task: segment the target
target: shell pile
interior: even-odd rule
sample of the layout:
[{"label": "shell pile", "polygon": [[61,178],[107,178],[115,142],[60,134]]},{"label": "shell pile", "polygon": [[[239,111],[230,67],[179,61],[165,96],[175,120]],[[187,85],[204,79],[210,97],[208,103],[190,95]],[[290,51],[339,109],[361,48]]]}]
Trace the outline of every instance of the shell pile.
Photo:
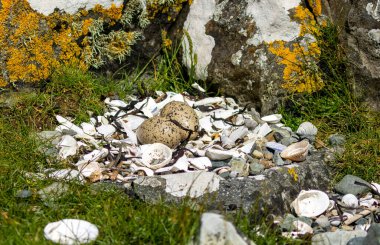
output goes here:
[{"label": "shell pile", "polygon": [[359,230],[366,231],[370,228],[371,224],[379,223],[380,213],[380,185],[376,183],[372,182],[370,191],[361,195],[330,193],[326,193],[319,190],[302,190],[296,199],[292,202],[291,206],[295,216],[289,214],[284,218],[280,217],[276,219],[275,223],[280,225],[283,230],[282,235],[287,237],[294,238],[313,235],[320,233],[333,232],[341,230],[350,231]]},{"label": "shell pile", "polygon": [[266,169],[298,162],[304,161],[312,147],[313,139],[309,138],[317,133],[315,126],[310,123],[303,124],[298,134],[279,122],[282,118],[281,114],[268,115],[261,117],[254,109],[242,108],[231,98],[217,97],[208,97],[197,100],[185,93],[157,92],[157,98],[148,97],[141,101],[130,97],[129,102],[108,98],[104,100],[107,110],[104,115],[91,117],[90,121],[75,125],[70,119],[57,115],[56,118],[59,124],[54,131],[44,131],[39,134],[40,138],[51,141],[54,147],[45,149],[51,157],[63,160],[71,164],[72,169],[47,170],[48,174],[58,179],[76,177],[83,181],[95,182],[105,180],[112,180],[122,182],[128,182],[142,175],[146,176],[203,170],[208,171],[213,171],[225,178],[241,177],[251,175],[258,175]]}]

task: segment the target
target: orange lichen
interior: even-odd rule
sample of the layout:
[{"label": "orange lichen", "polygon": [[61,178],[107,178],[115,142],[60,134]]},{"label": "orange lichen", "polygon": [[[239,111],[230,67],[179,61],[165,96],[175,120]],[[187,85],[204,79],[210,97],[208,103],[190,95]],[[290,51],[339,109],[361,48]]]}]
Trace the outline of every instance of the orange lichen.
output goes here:
[{"label": "orange lichen", "polygon": [[[54,69],[65,64],[71,64],[86,70],[91,66],[97,68],[110,61],[118,60],[122,61],[131,53],[131,48],[142,33],[135,31],[128,31],[129,26],[125,25],[121,20],[124,14],[127,20],[137,20],[144,24],[149,23],[147,17],[154,17],[158,12],[177,13],[181,10],[183,5],[187,0],[166,1],[158,0],[149,1],[145,9],[141,9],[141,2],[137,0],[132,0],[128,2],[130,8],[123,13],[124,5],[117,6],[113,4],[109,9],[97,4],[92,10],[83,9],[73,15],[58,11],[46,16],[38,13],[31,8],[27,0],[1,0],[0,19],[0,87],[11,83],[20,81],[30,83],[34,83],[48,78]],[[170,47],[170,39],[164,39],[165,46]],[[123,23],[117,27],[116,23]]]},{"label": "orange lichen", "polygon": [[309,2],[313,10],[313,14],[306,8],[300,5],[296,7],[293,18],[297,20],[300,24],[300,30],[299,37],[303,37],[303,40],[298,43],[288,44],[283,41],[276,41],[269,44],[269,51],[278,57],[277,63],[284,65],[283,78],[284,81],[282,87],[292,92],[305,92],[309,93],[320,90],[324,85],[320,72],[316,64],[319,58],[321,52],[317,42],[311,38],[304,37],[308,35],[316,37],[320,36],[320,27],[314,17],[321,15],[321,0],[311,0]]}]

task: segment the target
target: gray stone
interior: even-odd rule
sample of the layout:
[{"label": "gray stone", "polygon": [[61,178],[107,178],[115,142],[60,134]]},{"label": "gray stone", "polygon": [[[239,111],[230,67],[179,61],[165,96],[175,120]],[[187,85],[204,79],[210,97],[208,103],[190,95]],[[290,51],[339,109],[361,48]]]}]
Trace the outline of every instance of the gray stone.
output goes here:
[{"label": "gray stone", "polygon": [[245,237],[239,234],[234,225],[230,222],[225,220],[223,216],[218,214],[212,213],[204,213],[201,218],[201,224],[199,237],[198,241],[194,244],[201,245],[224,245],[228,244],[241,245],[253,245],[256,244]]},{"label": "gray stone", "polygon": [[327,217],[323,215],[319,216],[316,220],[316,223],[322,228],[327,228],[331,225],[330,224],[328,217]]},{"label": "gray stone", "polygon": [[312,237],[312,245],[346,245],[350,239],[357,237],[365,237],[367,233],[365,231],[361,230],[347,231],[340,230],[333,232],[329,232],[317,234]]},{"label": "gray stone", "polygon": [[368,230],[368,231],[367,235],[363,241],[363,244],[370,245],[380,245],[380,224],[378,223],[373,223]]},{"label": "gray stone", "polygon": [[28,198],[32,196],[32,192],[28,190],[21,190],[17,192],[16,195],[17,198]]},{"label": "gray stone", "polygon": [[283,231],[292,231],[296,229],[296,228],[293,223],[295,221],[301,221],[311,226],[312,222],[312,220],[306,217],[296,217],[291,214],[286,214],[286,215],[283,221],[282,221],[280,226]]},{"label": "gray stone", "polygon": [[256,175],[261,174],[264,170],[264,166],[261,164],[254,162],[249,165],[250,169],[249,167],[249,173],[252,175]]},{"label": "gray stone", "polygon": [[172,201],[179,201],[186,197],[195,198],[199,198],[218,191],[222,178],[216,174],[212,172],[196,171],[196,172],[172,174],[159,176],[141,177],[133,181],[133,190],[136,195],[143,200],[155,203],[161,200]]},{"label": "gray stone", "polygon": [[353,238],[348,241],[347,245],[367,245],[363,243],[365,238],[366,237],[355,237],[357,238]]},{"label": "gray stone", "polygon": [[[365,193],[370,191],[370,187],[369,189],[370,184],[364,180],[358,177],[351,175],[346,175],[342,180],[335,185],[334,189],[338,192],[342,194],[351,194],[356,195]],[[364,184],[359,184],[362,183]]]},{"label": "gray stone", "polygon": [[56,200],[60,198],[68,191],[69,187],[67,184],[58,182],[55,182],[50,185],[38,191],[38,193],[41,199],[43,200],[47,200],[51,201]]},{"label": "gray stone", "polygon": [[274,162],[276,166],[281,166],[285,165],[285,163],[283,159],[281,158],[280,154],[281,153],[277,151],[274,153],[273,162]]},{"label": "gray stone", "polygon": [[328,139],[330,145],[333,146],[344,146],[344,145],[346,142],[345,136],[340,134],[332,134],[334,135],[330,135]]},{"label": "gray stone", "polygon": [[227,166],[228,166],[228,161],[211,161],[213,170],[215,168],[217,168]]},{"label": "gray stone", "polygon": [[231,172],[236,172],[238,176],[242,177],[241,176],[245,177],[249,175],[249,165],[244,159],[240,158],[233,158],[229,163],[229,164],[231,167]]}]

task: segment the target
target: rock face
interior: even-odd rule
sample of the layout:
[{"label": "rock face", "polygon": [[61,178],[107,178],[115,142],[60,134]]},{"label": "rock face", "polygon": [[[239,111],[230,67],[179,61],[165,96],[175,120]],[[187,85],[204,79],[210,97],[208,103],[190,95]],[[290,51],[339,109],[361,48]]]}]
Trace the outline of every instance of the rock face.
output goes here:
[{"label": "rock face", "polygon": [[[303,52],[306,56],[308,61],[312,61],[318,55],[319,51],[314,42],[313,38],[304,30],[311,29],[316,24],[313,15],[320,15],[320,1],[315,1],[310,5],[313,13],[298,0],[242,1],[238,0],[194,0],[184,25],[184,29],[189,33],[184,40],[184,62],[189,69],[194,68],[196,78],[215,83],[226,95],[237,97],[241,103],[248,102],[253,103],[258,111],[266,113],[278,107],[279,97],[285,92],[280,88],[285,87],[292,91],[306,91],[313,90],[319,86],[319,79],[310,80],[297,66],[306,62],[301,57]],[[299,82],[300,86],[295,87],[295,80]]]},{"label": "rock face", "polygon": [[378,111],[380,110],[380,48],[380,0],[370,0],[350,1],[340,0],[338,1],[325,1],[326,10],[329,14],[330,18],[339,26],[342,33],[342,41],[345,46],[350,68],[357,84],[358,93],[365,99],[372,108]]},{"label": "rock face", "polygon": [[149,202],[155,202],[162,200],[173,202],[178,202],[188,197],[205,204],[212,208],[221,208],[225,210],[233,210],[241,207],[246,212],[258,207],[276,214],[281,214],[290,210],[290,203],[298,194],[300,190],[314,189],[327,190],[330,180],[330,173],[323,161],[323,153],[319,152],[308,157],[305,162],[272,169],[265,170],[262,175],[235,178],[224,180],[215,174],[210,172],[203,172],[187,173],[149,177],[142,177],[134,181],[133,186],[133,190],[138,197]]}]

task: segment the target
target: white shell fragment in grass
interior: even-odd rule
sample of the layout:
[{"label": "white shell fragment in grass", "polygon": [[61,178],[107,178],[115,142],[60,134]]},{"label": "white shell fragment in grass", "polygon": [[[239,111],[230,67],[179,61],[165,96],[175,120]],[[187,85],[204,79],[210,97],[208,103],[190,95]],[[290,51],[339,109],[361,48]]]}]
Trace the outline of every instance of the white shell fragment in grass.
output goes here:
[{"label": "white shell fragment in grass", "polygon": [[59,123],[64,127],[68,129],[77,133],[78,134],[82,134],[84,133],[82,129],[69,121],[69,120],[59,115],[56,115],[56,118]]},{"label": "white shell fragment in grass", "polygon": [[318,131],[317,127],[312,124],[313,123],[308,122],[304,122],[302,123],[301,123],[296,132],[297,134],[302,135],[311,135],[315,136],[316,135]]},{"label": "white shell fragment in grass", "polygon": [[292,144],[283,150],[280,154],[281,157],[285,159],[287,159],[298,162],[303,161],[305,160],[308,153],[309,143],[307,140],[305,140]]},{"label": "white shell fragment in grass", "polygon": [[57,146],[59,150],[59,154],[60,158],[65,159],[70,156],[72,156],[76,154],[78,148],[77,141],[72,136],[68,135],[63,135],[65,136],[62,136],[61,140],[58,144]]},{"label": "white shell fragment in grass", "polygon": [[167,146],[161,143],[156,143],[152,144],[141,145],[142,156],[141,160],[144,165],[149,168],[154,170],[157,169],[161,168],[165,166],[169,163],[172,158],[172,153],[171,149]]},{"label": "white shell fragment in grass", "polygon": [[265,121],[265,122],[273,124],[278,123],[281,121],[282,117],[282,115],[280,114],[274,114],[266,116],[265,116],[260,119],[264,121]]},{"label": "white shell fragment in grass", "polygon": [[326,193],[323,192],[318,190],[312,190],[306,191],[302,190],[299,194],[297,198],[293,201],[291,205],[298,216],[313,217],[315,217],[325,212],[329,206],[330,202],[330,201]]},{"label": "white shell fragment in grass", "polygon": [[102,125],[96,128],[97,132],[103,136],[103,137],[107,138],[111,136],[116,132],[116,128],[112,125],[110,124],[106,124],[108,125]]},{"label": "white shell fragment in grass", "polygon": [[94,225],[89,222],[84,220],[74,219],[64,219],[59,221],[50,223],[45,226],[44,230],[44,234],[45,238],[55,243],[61,244],[65,244],[69,245],[74,244],[88,243],[95,240],[99,233],[98,228]]}]

